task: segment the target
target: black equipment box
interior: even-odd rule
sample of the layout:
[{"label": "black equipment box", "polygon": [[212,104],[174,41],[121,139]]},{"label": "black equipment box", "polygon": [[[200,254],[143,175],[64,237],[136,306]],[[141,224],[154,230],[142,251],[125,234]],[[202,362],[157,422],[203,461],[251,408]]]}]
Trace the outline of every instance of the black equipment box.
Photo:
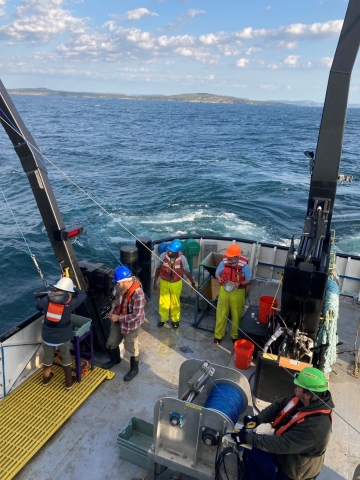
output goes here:
[{"label": "black equipment box", "polygon": [[259,322],[259,307],[256,305],[250,305],[241,321],[239,333],[239,338],[245,339],[249,340],[253,342],[255,347],[253,356],[256,358],[257,352],[263,348],[265,344],[269,326],[266,324]]},{"label": "black equipment box", "polygon": [[[287,366],[285,367],[279,365],[277,359],[277,355],[260,352],[259,351],[257,359],[255,379],[253,394],[257,399],[271,403],[280,398],[285,397],[293,393],[295,387],[293,381],[294,374],[303,368],[296,367],[294,370]],[[307,365],[301,362],[297,362],[305,366]]]}]

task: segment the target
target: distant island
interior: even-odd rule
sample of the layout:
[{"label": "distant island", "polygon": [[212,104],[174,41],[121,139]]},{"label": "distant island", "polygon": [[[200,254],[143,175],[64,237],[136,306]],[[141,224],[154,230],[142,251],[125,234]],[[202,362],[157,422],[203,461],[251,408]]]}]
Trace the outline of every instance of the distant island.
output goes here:
[{"label": "distant island", "polygon": [[[264,105],[292,106],[305,107],[323,107],[323,103],[308,101],[288,101],[284,100],[268,101],[258,101],[230,96],[220,95],[205,93],[195,93],[172,95],[133,95],[127,94],[82,92],[61,91],[44,88],[20,88],[18,89],[9,89],[8,92],[15,95],[18,94],[27,95],[50,96],[83,97],[86,98],[113,99],[142,100],[155,101],[183,102],[198,103],[229,104]],[[348,105],[351,108],[360,108],[359,104]]]},{"label": "distant island", "polygon": [[15,94],[47,96],[58,96],[77,97],[92,98],[111,99],[115,98],[119,99],[161,101],[181,102],[202,103],[209,103],[242,104],[267,105],[285,105],[281,102],[261,101],[257,101],[229,96],[218,95],[206,93],[198,93],[171,95],[141,95],[119,94],[111,93],[107,94],[103,93],[58,91],[45,88],[23,88],[19,89],[10,89],[7,91],[11,94]]},{"label": "distant island", "polygon": [[164,101],[179,102],[202,103],[242,104],[261,105],[286,105],[283,102],[257,101],[229,96],[218,95],[206,93],[178,94],[179,95],[141,95],[119,94],[111,93],[107,94],[103,93],[58,91],[45,88],[22,88],[20,89],[10,89],[7,91],[11,94],[33,95],[46,96],[56,96],[79,97],[89,98],[110,99],[116,98],[118,99],[137,100]]}]

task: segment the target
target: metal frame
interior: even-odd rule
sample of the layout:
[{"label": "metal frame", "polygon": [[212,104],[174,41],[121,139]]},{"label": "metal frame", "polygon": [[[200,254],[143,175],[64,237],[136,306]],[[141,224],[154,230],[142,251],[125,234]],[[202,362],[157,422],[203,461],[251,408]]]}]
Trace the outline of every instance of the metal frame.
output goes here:
[{"label": "metal frame", "polygon": [[[226,433],[233,430],[234,424],[224,413],[203,407],[211,391],[218,383],[232,385],[241,394],[243,401],[243,407],[238,420],[246,415],[253,414],[251,393],[249,384],[245,376],[236,370],[207,362],[207,366],[212,370],[211,374],[200,394],[189,403],[181,398],[188,398],[187,391],[193,389],[197,379],[202,379],[204,361],[191,359],[184,361],[179,370],[179,383],[178,398],[165,397],[159,400],[156,404],[154,410],[154,432],[153,443],[148,452],[148,479],[153,480],[157,478],[169,478],[175,473],[188,475],[192,478],[200,480],[209,480],[214,478],[215,472],[215,462],[218,445],[221,452],[225,442],[222,438]],[[235,457],[230,456],[227,465],[227,473],[232,477],[237,475],[237,466]],[[202,437],[210,431],[217,443],[206,445]],[[175,424],[170,423],[172,416],[180,420]]]}]

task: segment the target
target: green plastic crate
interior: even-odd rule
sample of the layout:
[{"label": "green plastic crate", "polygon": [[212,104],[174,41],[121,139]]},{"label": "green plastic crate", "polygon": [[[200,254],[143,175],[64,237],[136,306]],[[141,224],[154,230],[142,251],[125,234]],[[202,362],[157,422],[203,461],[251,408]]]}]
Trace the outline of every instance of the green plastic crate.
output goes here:
[{"label": "green plastic crate", "polygon": [[153,442],[153,425],[134,416],[123,429],[118,433],[117,441],[120,451],[120,456],[125,459],[143,468],[147,469],[147,463],[148,451]]},{"label": "green plastic crate", "polygon": [[71,314],[71,321],[73,336],[81,336],[83,335],[90,330],[92,320],[89,318],[80,316],[73,314]]}]

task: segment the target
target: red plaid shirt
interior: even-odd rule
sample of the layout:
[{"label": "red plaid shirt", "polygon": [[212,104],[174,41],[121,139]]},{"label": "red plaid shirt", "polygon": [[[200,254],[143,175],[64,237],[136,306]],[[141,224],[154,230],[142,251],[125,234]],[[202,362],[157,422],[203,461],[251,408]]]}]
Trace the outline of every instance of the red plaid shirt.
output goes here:
[{"label": "red plaid shirt", "polygon": [[129,314],[120,314],[119,322],[122,335],[123,334],[127,334],[137,329],[145,320],[145,315],[144,311],[146,302],[145,297],[143,290],[139,286],[135,291],[132,296],[133,308],[133,312]]}]

